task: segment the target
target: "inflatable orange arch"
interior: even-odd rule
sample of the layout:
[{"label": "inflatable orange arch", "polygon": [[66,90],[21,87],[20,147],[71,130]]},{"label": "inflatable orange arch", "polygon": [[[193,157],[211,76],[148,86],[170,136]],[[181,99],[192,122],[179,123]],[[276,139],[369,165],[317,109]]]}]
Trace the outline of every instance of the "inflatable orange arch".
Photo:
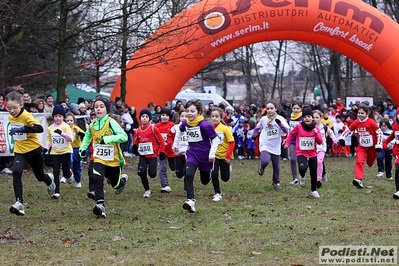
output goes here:
[{"label": "inflatable orange arch", "polygon": [[[395,102],[399,105],[399,75],[397,69],[399,65],[399,25],[377,9],[359,0],[287,0],[283,1],[265,0],[205,0],[180,13],[160,27],[131,58],[127,67],[127,86],[126,103],[130,106],[135,106],[138,112],[150,102],[164,106],[164,102],[172,99],[188,80],[209,63],[224,54],[240,47],[259,42],[278,40],[290,40],[306,42],[330,48],[352,59],[372,74],[384,87]],[[120,95],[120,76],[114,87],[111,100]]]}]

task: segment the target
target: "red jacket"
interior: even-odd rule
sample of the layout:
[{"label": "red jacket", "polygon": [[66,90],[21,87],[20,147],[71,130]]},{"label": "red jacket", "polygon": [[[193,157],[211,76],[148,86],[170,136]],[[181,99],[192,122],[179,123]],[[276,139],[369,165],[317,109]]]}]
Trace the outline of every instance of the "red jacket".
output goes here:
[{"label": "red jacket", "polygon": [[[146,126],[141,126],[135,131],[134,138],[134,144],[138,145],[139,147],[139,152],[141,156],[145,156],[147,158],[154,158],[158,157],[160,152],[165,152],[165,145],[164,140],[158,128],[154,126],[149,123],[150,124],[144,125]],[[144,147],[144,145],[151,146],[151,154],[141,155],[140,146]]]},{"label": "red jacket", "polygon": [[167,145],[167,137],[170,130],[174,125],[174,123],[170,121],[164,123],[162,122],[160,122],[156,123],[155,127],[158,128],[164,140],[165,148],[165,153],[167,157],[175,157],[174,153],[171,147],[172,146]]}]

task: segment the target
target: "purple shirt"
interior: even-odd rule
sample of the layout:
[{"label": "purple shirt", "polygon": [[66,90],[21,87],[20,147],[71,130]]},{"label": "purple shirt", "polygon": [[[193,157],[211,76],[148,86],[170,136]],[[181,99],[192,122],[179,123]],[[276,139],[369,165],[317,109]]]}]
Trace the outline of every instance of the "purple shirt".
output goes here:
[{"label": "purple shirt", "polygon": [[186,152],[187,162],[195,163],[197,166],[201,163],[209,163],[209,154],[211,146],[211,140],[218,136],[212,125],[204,120],[201,121],[197,126],[193,127],[189,126],[185,119],[181,124],[179,128],[181,132],[186,131],[188,139],[188,148]]}]

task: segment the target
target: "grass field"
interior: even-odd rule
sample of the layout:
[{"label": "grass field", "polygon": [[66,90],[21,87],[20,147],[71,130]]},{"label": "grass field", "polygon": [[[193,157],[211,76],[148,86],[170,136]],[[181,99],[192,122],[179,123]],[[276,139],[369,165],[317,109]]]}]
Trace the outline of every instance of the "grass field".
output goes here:
[{"label": "grass field", "polygon": [[110,186],[106,185],[106,197],[107,219],[97,219],[92,212],[94,201],[87,198],[87,169],[83,170],[83,187],[79,189],[67,184],[61,186],[61,201],[50,200],[45,188],[45,184],[37,182],[34,176],[28,172],[23,175],[26,216],[15,216],[9,212],[9,206],[15,202],[12,186],[12,176],[1,175],[0,192],[0,248],[0,265],[317,265],[319,245],[374,245],[397,246],[399,202],[392,198],[395,188],[394,182],[381,178],[376,178],[377,167],[366,168],[365,188],[357,189],[352,184],[354,158],[327,158],[326,162],[329,180],[319,190],[321,199],[312,199],[308,197],[310,190],[310,177],[305,188],[288,184],[291,179],[289,161],[281,161],[281,190],[276,190],[271,186],[271,166],[266,168],[264,176],[260,177],[257,173],[258,160],[234,160],[231,181],[220,184],[225,197],[219,202],[212,202],[213,190],[211,183],[204,187],[196,177],[195,187],[198,213],[192,214],[182,209],[183,197],[183,181],[175,177],[169,172],[169,182],[173,191],[169,194],[160,193],[159,178],[151,179],[152,197],[148,199],[142,198],[143,190],[140,180],[135,172],[137,158],[127,158],[128,165],[123,171],[129,175],[128,185],[122,194],[116,196]]}]

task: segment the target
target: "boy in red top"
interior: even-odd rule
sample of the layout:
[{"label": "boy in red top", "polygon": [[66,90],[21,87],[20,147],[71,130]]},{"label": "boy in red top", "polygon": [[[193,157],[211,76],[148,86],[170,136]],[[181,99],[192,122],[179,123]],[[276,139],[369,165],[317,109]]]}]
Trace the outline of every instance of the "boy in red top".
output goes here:
[{"label": "boy in red top", "polygon": [[135,155],[140,155],[139,159],[138,168],[138,175],[140,176],[145,192],[143,195],[144,198],[148,198],[151,196],[151,192],[147,175],[147,168],[148,170],[148,175],[152,178],[156,178],[157,168],[157,159],[158,155],[162,160],[166,157],[164,151],[165,153],[165,146],[163,138],[158,128],[154,126],[150,123],[151,119],[151,113],[149,109],[143,109],[140,113],[140,117],[141,125],[135,132],[133,146]]},{"label": "boy in red top", "polygon": [[373,110],[369,107],[365,105],[360,105],[358,108],[357,118],[342,134],[338,139],[338,140],[343,147],[345,144],[345,137],[349,135],[352,131],[357,130],[358,134],[358,145],[356,148],[356,158],[357,158],[354,169],[356,178],[352,182],[353,185],[360,189],[364,187],[362,181],[364,178],[364,167],[365,161],[370,168],[376,159],[377,155],[376,149],[382,149],[382,132],[374,119],[374,114]]},{"label": "boy in red top", "polygon": [[166,156],[161,157],[161,154],[159,157],[159,161],[160,169],[159,174],[161,185],[161,192],[170,193],[171,189],[168,183],[167,167],[168,163],[168,158],[169,158],[173,159],[174,155],[174,153],[170,146],[166,146],[167,142],[167,136],[170,130],[174,125],[174,123],[170,121],[169,120],[171,112],[171,110],[167,108],[162,108],[161,111],[161,121],[157,123],[156,123],[155,127],[158,128],[163,138],[165,146],[165,152]]},{"label": "boy in red top", "polygon": [[388,143],[395,139],[395,142],[392,150],[393,154],[395,157],[395,181],[396,191],[393,195],[394,200],[395,199],[399,199],[399,108],[398,108],[395,115],[392,132],[388,137],[383,143],[383,146],[384,150],[388,150]]}]

